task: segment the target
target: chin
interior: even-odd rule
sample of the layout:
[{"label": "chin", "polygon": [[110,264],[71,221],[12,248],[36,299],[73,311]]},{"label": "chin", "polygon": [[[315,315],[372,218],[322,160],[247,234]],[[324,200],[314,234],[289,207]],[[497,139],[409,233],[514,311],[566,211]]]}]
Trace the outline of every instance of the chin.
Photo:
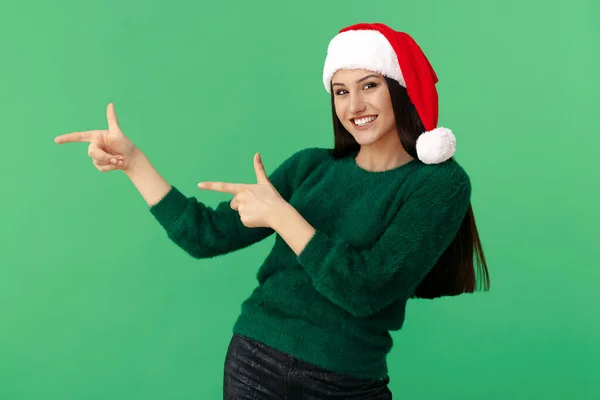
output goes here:
[{"label": "chin", "polygon": [[357,143],[362,146],[367,146],[373,144],[381,139],[381,135],[376,132],[365,131],[361,132],[357,132],[349,131]]},{"label": "chin", "polygon": [[371,137],[367,137],[363,135],[352,135],[357,143],[362,146],[369,145],[377,141],[377,138]]}]

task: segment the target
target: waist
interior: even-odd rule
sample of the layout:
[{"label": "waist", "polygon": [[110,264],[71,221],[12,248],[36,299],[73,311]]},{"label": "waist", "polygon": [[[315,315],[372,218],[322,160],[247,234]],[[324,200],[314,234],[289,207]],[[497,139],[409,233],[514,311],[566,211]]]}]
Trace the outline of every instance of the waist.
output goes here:
[{"label": "waist", "polygon": [[349,321],[342,323],[329,320],[313,320],[288,312],[284,312],[275,307],[268,307],[262,302],[251,298],[242,305],[242,311],[233,328],[234,333],[252,338],[301,360],[333,372],[359,378],[384,378],[388,372],[386,357],[392,347],[392,339],[388,332],[370,332],[359,329]]}]

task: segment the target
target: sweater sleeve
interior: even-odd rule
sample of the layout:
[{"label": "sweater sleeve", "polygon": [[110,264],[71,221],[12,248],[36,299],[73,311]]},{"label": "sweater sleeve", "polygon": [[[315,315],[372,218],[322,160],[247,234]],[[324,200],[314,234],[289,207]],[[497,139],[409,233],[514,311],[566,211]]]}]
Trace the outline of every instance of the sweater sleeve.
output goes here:
[{"label": "sweater sleeve", "polygon": [[358,248],[318,230],[297,257],[299,263],[311,277],[314,287],[324,296],[353,315],[359,317],[366,317],[374,314],[400,298],[408,298],[431,269],[456,235],[470,203],[471,185],[465,171],[450,174],[438,173],[431,173],[424,179],[419,181],[414,191],[399,209],[392,222],[376,243],[368,248]]},{"label": "sweater sleeve", "polygon": [[[182,249],[195,258],[210,258],[232,252],[249,246],[267,237],[273,233],[272,228],[249,228],[243,225],[237,211],[230,208],[230,200],[221,202],[214,208],[207,205],[193,197],[186,197],[173,185],[170,191],[156,204],[150,207],[150,212],[164,229],[171,240]],[[284,199],[288,202],[293,192],[295,177],[302,151],[298,151],[282,163],[269,177],[274,186]]]}]

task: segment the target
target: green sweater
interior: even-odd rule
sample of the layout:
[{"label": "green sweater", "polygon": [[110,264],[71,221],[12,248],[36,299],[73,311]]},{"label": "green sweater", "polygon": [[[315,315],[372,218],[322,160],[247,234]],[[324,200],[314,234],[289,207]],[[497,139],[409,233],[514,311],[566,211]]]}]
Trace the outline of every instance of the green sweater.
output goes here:
[{"label": "green sweater", "polygon": [[[244,302],[233,331],[255,339],[298,358],[332,371],[360,378],[383,378],[388,372],[386,357],[392,347],[391,331],[400,329],[403,325],[407,300],[455,236],[470,203],[471,184],[468,175],[455,160],[429,166],[416,159],[395,169],[382,172],[368,172],[355,163],[355,153],[341,159],[333,159],[326,148],[307,148],[297,152],[283,162],[269,177],[280,194],[316,229],[316,233],[298,257],[277,233],[273,247],[257,272],[258,285]],[[275,232],[269,228],[247,228],[241,222],[238,213],[225,201],[212,208],[192,197],[186,197],[175,187],[150,210],[171,240],[195,258],[209,258],[239,250],[266,238]]]}]

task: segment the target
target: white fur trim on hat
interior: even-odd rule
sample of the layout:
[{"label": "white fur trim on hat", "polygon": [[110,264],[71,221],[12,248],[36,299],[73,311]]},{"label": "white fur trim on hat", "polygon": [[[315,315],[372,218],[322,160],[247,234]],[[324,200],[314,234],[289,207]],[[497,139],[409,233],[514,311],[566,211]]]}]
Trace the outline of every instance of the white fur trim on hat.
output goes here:
[{"label": "white fur trim on hat", "polygon": [[423,133],[417,138],[416,147],[417,154],[419,159],[426,164],[434,164],[441,163],[449,159],[454,155],[456,148],[456,138],[450,129],[438,127],[434,129]]},{"label": "white fur trim on hat", "polygon": [[384,35],[377,31],[373,30],[352,30],[339,33],[330,41],[328,48],[323,71],[323,83],[328,93],[330,93],[331,80],[334,73],[340,69],[364,69],[376,72],[388,77],[397,80],[404,88],[406,86],[395,51]]}]

